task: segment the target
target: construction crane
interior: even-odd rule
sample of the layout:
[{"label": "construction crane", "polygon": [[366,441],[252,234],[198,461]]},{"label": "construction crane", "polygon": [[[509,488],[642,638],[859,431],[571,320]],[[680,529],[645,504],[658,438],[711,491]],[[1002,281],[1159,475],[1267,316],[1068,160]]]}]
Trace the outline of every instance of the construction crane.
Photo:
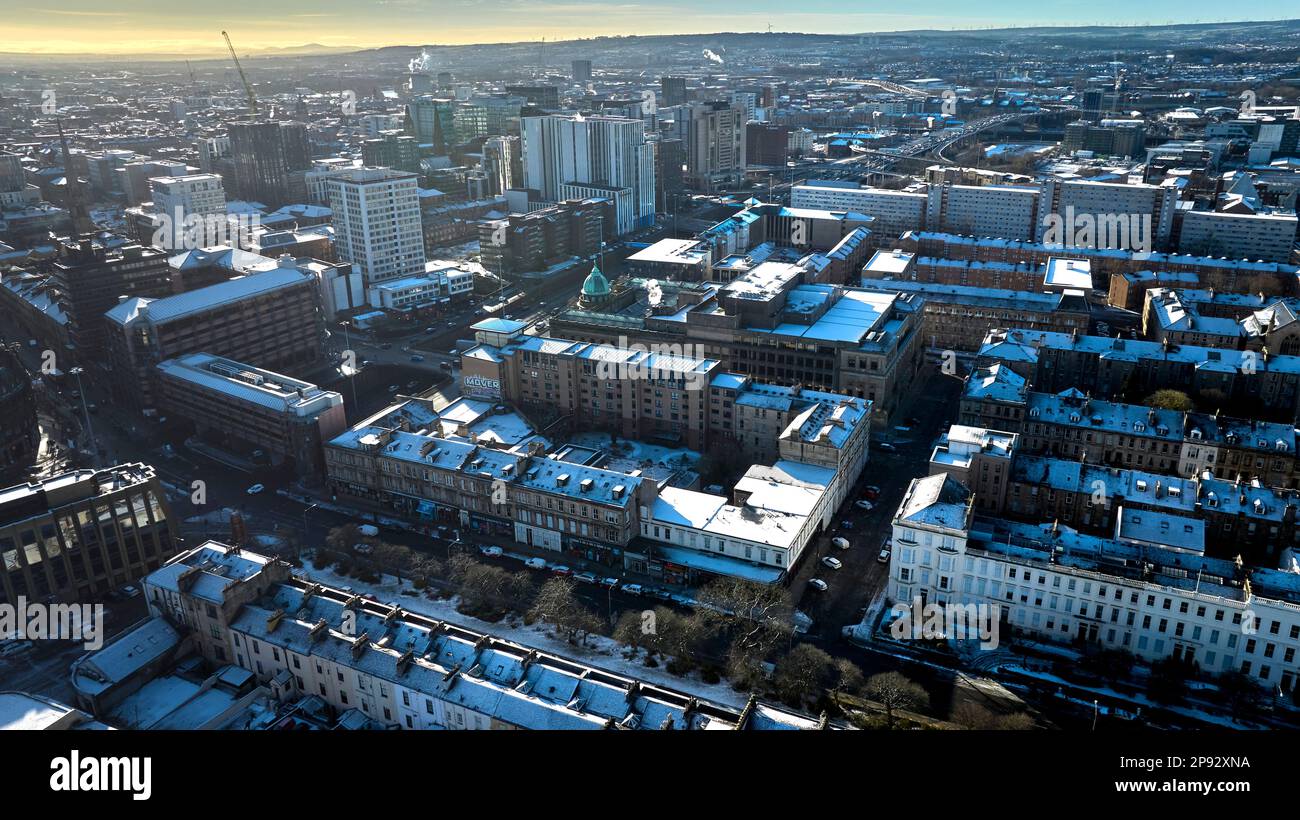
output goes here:
[{"label": "construction crane", "polygon": [[257,105],[255,95],[251,86],[247,80],[227,32],[223,30],[222,35],[225,39],[233,61],[237,69],[242,83],[246,92],[249,114],[254,116],[257,112]]}]

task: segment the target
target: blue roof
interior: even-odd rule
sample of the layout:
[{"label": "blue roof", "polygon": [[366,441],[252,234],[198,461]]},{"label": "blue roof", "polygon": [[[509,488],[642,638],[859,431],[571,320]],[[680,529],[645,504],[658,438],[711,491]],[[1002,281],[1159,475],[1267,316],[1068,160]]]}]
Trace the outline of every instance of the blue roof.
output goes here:
[{"label": "blue roof", "polygon": [[760,566],[743,560],[660,544],[656,544],[655,553],[665,561],[716,574],[724,574],[763,584],[772,584],[777,582],[785,571],[780,568]]},{"label": "blue roof", "polygon": [[510,320],[501,318],[487,318],[473,325],[471,329],[475,331],[480,331],[509,334],[518,332],[522,330],[526,327],[526,323],[514,320]]}]

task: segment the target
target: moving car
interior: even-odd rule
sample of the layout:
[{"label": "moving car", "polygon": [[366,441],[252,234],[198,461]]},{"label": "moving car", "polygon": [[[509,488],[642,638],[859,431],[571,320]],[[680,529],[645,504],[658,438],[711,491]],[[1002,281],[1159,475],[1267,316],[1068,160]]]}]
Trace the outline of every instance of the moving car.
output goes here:
[{"label": "moving car", "polygon": [[263,484],[258,483],[249,487],[245,492],[250,495],[255,495],[261,493],[265,488]]},{"label": "moving car", "polygon": [[883,452],[892,453],[897,453],[897,447],[890,443],[886,442],[881,442],[875,445],[880,450]]},{"label": "moving car", "polygon": [[410,356],[410,361],[414,363],[420,363],[424,361],[424,356],[416,354]]}]

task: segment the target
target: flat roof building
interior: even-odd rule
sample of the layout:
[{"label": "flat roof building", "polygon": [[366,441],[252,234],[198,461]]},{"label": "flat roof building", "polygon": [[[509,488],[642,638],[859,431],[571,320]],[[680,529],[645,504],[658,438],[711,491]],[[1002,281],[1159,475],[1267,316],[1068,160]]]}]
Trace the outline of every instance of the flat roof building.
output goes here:
[{"label": "flat roof building", "polygon": [[201,434],[215,435],[262,449],[274,464],[291,461],[301,477],[323,476],[322,444],[346,429],[344,402],[340,393],[323,390],[311,383],[207,353],[193,353],[159,363],[155,377],[159,410],[189,420]]}]

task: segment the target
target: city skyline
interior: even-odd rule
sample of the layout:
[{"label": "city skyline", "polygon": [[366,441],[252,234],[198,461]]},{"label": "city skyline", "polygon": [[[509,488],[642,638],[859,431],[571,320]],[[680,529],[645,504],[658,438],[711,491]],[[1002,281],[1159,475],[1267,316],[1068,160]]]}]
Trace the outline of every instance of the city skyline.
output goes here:
[{"label": "city skyline", "polygon": [[[222,56],[221,29],[231,29],[241,53],[315,45],[334,49],[514,42],[567,40],[638,33],[644,35],[677,35],[766,30],[808,33],[882,33],[891,31],[1110,25],[1162,25],[1176,22],[1242,22],[1206,0],[1150,3],[1139,13],[1117,0],[1086,4],[1074,2],[1044,6],[1020,0],[998,0],[974,15],[967,4],[952,0],[929,4],[925,13],[871,9],[849,12],[838,4],[813,0],[794,12],[774,0],[759,0],[743,10],[706,11],[684,1],[608,4],[585,0],[535,3],[516,0],[487,4],[478,0],[388,0],[363,8],[336,0],[289,0],[272,11],[250,0],[237,0],[218,11],[199,3],[137,2],[130,9],[108,8],[87,0],[58,0],[42,8],[12,10],[0,24],[1,53],[54,54]],[[1255,5],[1251,20],[1287,19],[1296,15],[1288,3],[1266,2]]]}]

